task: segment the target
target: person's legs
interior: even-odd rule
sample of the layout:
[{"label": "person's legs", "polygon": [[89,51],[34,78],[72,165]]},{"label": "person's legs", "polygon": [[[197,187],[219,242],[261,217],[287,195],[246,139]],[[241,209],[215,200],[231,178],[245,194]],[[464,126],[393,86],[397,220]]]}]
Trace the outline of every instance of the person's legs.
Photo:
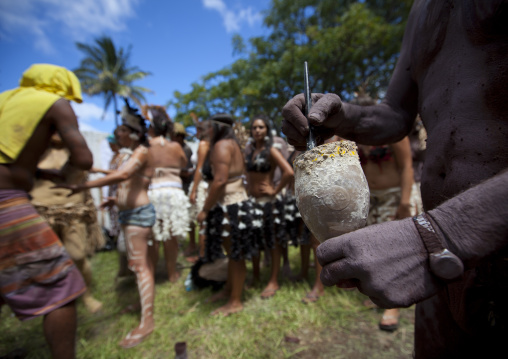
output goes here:
[{"label": "person's legs", "polygon": [[283,261],[282,269],[282,273],[285,277],[290,278],[292,277],[292,273],[291,271],[288,253],[288,245],[285,245],[287,246],[281,248],[281,252]]},{"label": "person's legs", "polygon": [[[85,282],[59,238],[28,200],[26,193],[20,191],[9,195],[13,196],[0,201],[0,246],[3,258],[0,279],[1,296],[0,304],[7,304],[19,319],[29,319],[40,315],[44,315],[43,328],[44,334],[54,358],[73,358],[75,354],[76,318],[75,299],[82,295],[86,290]],[[56,278],[50,283],[41,283],[41,278]],[[15,257],[24,259],[24,261],[10,261]],[[0,197],[7,195],[0,190]]]},{"label": "person's legs", "polygon": [[63,306],[58,308],[44,316],[43,325],[44,334],[50,348],[52,357],[56,359],[66,359],[75,357],[75,343],[76,337],[77,317],[76,315],[75,300]]},{"label": "person's legs", "polygon": [[87,234],[86,225],[78,220],[71,220],[67,226],[58,226],[60,227],[57,232],[71,258],[82,275],[86,283],[87,289],[83,296],[83,302],[88,311],[94,314],[102,308],[102,303],[94,298],[91,293],[92,279],[92,268],[86,256],[86,252],[85,243]]},{"label": "person's legs", "polygon": [[192,220],[189,225],[190,229],[188,233],[189,241],[189,245],[187,249],[185,250],[184,254],[187,258],[195,254],[198,249],[198,248],[196,244],[196,225],[194,221]]},{"label": "person's legs", "polygon": [[316,272],[314,285],[311,291],[307,293],[305,297],[302,300],[305,304],[315,302],[318,298],[324,294],[324,286],[321,281],[320,275],[322,268],[317,259],[316,254],[317,247],[319,246],[319,241],[311,234],[311,244],[313,251],[314,255]]},{"label": "person's legs", "polygon": [[91,266],[89,261],[86,257],[81,261],[75,261],[76,266],[80,271],[84,279],[88,289],[83,296],[83,302],[85,306],[90,313],[95,313],[102,309],[103,306],[101,302],[95,299],[91,294],[90,290],[92,283],[92,271]]},{"label": "person's legs", "polygon": [[[244,259],[236,261],[230,258],[228,262],[228,277],[227,284],[229,287],[229,300],[225,305],[215,310],[210,314],[214,315],[221,314],[225,316],[235,313],[243,309],[242,296],[243,288],[246,276],[246,265]],[[228,255],[230,255],[230,239],[224,239],[224,246]]]},{"label": "person's legs", "polygon": [[[223,289],[216,293],[206,300],[207,303],[213,303],[222,300],[228,299],[231,295],[233,283],[234,279],[232,278],[234,277],[233,268],[230,263],[232,261],[228,259],[228,266],[227,279]],[[223,243],[227,253],[229,256],[229,251],[230,247],[229,243],[229,239],[225,239]],[[214,311],[212,315],[216,312]]]},{"label": "person's legs", "polygon": [[177,238],[172,238],[164,241],[164,254],[165,258],[168,277],[169,281],[173,283],[177,282],[180,277],[180,273],[177,270],[178,245]]},{"label": "person's legs", "polygon": [[246,274],[246,267],[245,260],[241,260],[237,261],[230,259],[228,262],[228,272],[229,294],[229,298],[227,303],[223,306],[215,310],[210,314],[214,315],[221,314],[225,316],[241,311],[243,308],[242,299],[243,287],[245,282]]},{"label": "person's legs", "polygon": [[117,275],[117,279],[120,278],[127,276],[132,273],[128,268],[128,262],[126,248],[125,239],[125,235],[123,229],[120,229],[119,236],[118,234],[117,241],[117,247],[119,263],[119,267]]},{"label": "person's legs", "polygon": [[150,267],[150,269],[155,279],[155,274],[159,258],[160,241],[158,241],[154,240],[152,245],[148,247],[148,255],[150,262],[149,261]]},{"label": "person's legs", "polygon": [[277,243],[275,243],[274,247],[271,251],[271,275],[269,281],[267,285],[261,294],[261,299],[266,299],[274,296],[276,292],[279,288],[278,280],[278,276],[280,271],[280,262],[282,247]]},{"label": "person's legs", "polygon": [[270,249],[265,245],[265,247],[263,253],[263,261],[262,263],[264,267],[269,267],[272,259],[272,253]]},{"label": "person's legs", "polygon": [[231,293],[232,287],[233,278],[232,269],[228,260],[228,273],[226,282],[223,288],[222,289],[205,300],[205,303],[213,303],[217,302],[221,300],[224,300],[229,298]]},{"label": "person's legs", "polygon": [[154,330],[153,312],[154,294],[154,278],[152,273],[148,250],[147,242],[150,237],[151,231],[151,227],[143,227],[127,225],[123,227],[126,242],[129,261],[129,267],[136,275],[141,305],[141,320],[139,326],[132,330],[119,344],[126,349],[137,345]]},{"label": "person's legs", "polygon": [[260,282],[260,254],[256,256],[253,256],[252,258],[253,276],[251,286],[257,286]]},{"label": "person's legs", "polygon": [[301,268],[300,275],[295,279],[298,280],[305,280],[308,276],[309,269],[310,265],[310,259],[311,245],[309,244],[301,244],[300,246]]}]

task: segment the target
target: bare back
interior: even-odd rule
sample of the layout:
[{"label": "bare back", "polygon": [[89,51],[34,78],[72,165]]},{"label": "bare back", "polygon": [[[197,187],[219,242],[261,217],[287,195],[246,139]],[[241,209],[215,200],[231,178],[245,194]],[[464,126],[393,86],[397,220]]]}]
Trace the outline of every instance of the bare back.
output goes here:
[{"label": "bare back", "polygon": [[[180,144],[176,142],[172,141],[171,142],[159,136],[150,140],[150,146],[148,149],[148,161],[145,174],[151,177],[155,168],[175,168],[182,169],[186,167],[187,163],[187,158]],[[152,171],[152,174],[147,172]]]}]

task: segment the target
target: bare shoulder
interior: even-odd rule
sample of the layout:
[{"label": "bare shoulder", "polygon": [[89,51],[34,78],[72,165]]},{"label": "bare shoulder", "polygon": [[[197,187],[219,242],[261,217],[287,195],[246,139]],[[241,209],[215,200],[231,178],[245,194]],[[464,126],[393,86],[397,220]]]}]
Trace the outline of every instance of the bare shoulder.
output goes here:
[{"label": "bare shoulder", "polygon": [[53,125],[61,137],[65,145],[69,150],[71,154],[70,161],[73,165],[81,169],[86,170],[90,169],[93,163],[93,158],[84,138],[80,132],[76,116],[68,100],[62,98],[56,101],[48,111],[45,116],[44,120],[49,121],[51,125]]},{"label": "bare shoulder", "polygon": [[281,152],[276,148],[272,146],[271,148],[270,146],[270,157],[277,162],[280,162],[281,160],[285,160],[285,159]]},{"label": "bare shoulder", "polygon": [[148,148],[142,145],[138,145],[140,146],[137,146],[133,153],[133,155],[142,156],[146,156],[148,153]]},{"label": "bare shoulder", "polygon": [[231,141],[227,139],[223,139],[214,144],[212,153],[212,157],[217,160],[225,160],[226,158],[230,158],[232,153],[233,153],[234,149],[232,141]]},{"label": "bare shoulder", "polygon": [[46,113],[43,120],[52,125],[54,125],[58,133],[63,137],[68,133],[72,133],[79,132],[77,118],[68,100],[61,98],[54,103]]},{"label": "bare shoulder", "polygon": [[183,149],[181,145],[177,142],[173,141],[169,141],[169,145],[171,149],[182,149],[183,152]]},{"label": "bare shoulder", "polygon": [[171,141],[170,140],[168,149],[172,152],[170,153],[176,154],[181,157],[186,157],[184,150],[180,144],[177,142]]}]

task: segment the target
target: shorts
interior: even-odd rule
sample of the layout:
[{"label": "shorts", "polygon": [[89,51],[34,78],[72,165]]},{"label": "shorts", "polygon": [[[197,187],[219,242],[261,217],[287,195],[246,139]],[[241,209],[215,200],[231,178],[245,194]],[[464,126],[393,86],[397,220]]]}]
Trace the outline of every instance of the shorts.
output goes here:
[{"label": "shorts", "polygon": [[132,209],[127,210],[119,211],[118,215],[119,217],[119,223],[122,225],[130,225],[142,227],[151,227],[155,224],[156,220],[156,214],[154,206],[150,202],[149,204]]}]

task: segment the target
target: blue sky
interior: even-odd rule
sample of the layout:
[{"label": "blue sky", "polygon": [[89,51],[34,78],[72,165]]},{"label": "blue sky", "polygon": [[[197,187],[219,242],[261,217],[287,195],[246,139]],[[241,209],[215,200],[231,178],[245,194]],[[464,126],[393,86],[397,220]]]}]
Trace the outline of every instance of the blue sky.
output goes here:
[{"label": "blue sky", "polygon": [[[174,91],[189,92],[191,84],[210,72],[216,71],[234,62],[231,39],[236,32],[246,40],[251,37],[267,35],[267,29],[262,26],[262,11],[267,10],[271,0],[76,0],[0,0],[0,92],[17,87],[21,73],[34,63],[51,63],[72,69],[78,67],[83,55],[75,46],[75,42],[93,43],[94,38],[103,35],[110,36],[117,46],[127,47],[132,44],[131,64],[153,74],[135,84],[152,89],[154,93],[145,95],[148,103],[162,105],[172,98]],[[89,97],[85,95],[83,104],[73,105],[82,129],[94,129],[104,132],[111,132],[114,128],[113,111],[111,106],[105,119],[101,120],[103,105],[103,97]],[[175,110],[171,108],[167,111],[172,116]]]}]

